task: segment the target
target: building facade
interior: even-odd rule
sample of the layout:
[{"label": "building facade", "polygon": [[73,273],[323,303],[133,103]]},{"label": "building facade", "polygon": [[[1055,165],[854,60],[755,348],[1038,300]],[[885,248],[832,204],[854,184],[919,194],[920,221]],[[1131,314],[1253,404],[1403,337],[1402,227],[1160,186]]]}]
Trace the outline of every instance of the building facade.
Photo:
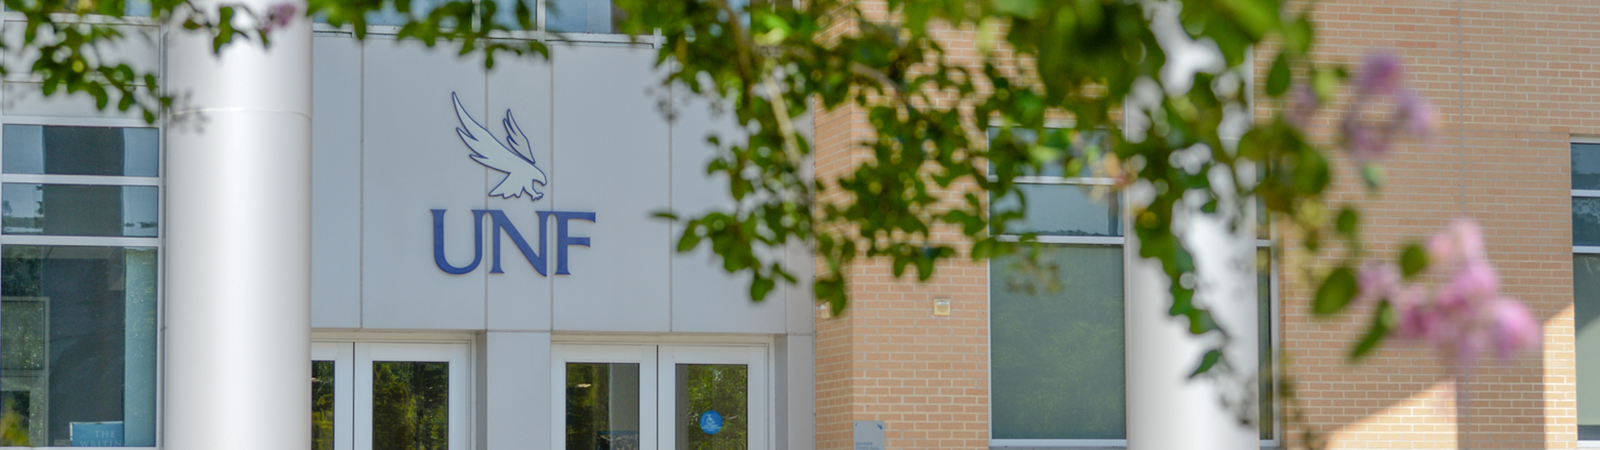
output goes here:
[{"label": "building facade", "polygon": [[[547,60],[500,58],[492,71],[476,57],[392,39],[392,23],[377,19],[364,43],[345,30],[316,23],[275,45],[281,54],[212,57],[201,41],[137,24],[115,57],[156,71],[195,101],[159,124],[96,109],[86,96],[44,97],[37,79],[13,74],[0,92],[3,217],[0,244],[0,447],[297,448],[360,450],[396,448],[842,449],[1053,448],[1280,447],[1308,426],[1335,448],[1567,448],[1600,446],[1600,312],[1600,42],[1600,6],[1582,0],[1413,2],[1345,1],[1316,4],[1321,57],[1352,62],[1373,49],[1390,49],[1406,61],[1408,81],[1437,107],[1444,126],[1433,141],[1400,147],[1385,164],[1388,185],[1381,196],[1339,191],[1335,198],[1363,202],[1370,248],[1382,257],[1462,216],[1481,222],[1504,292],[1526,302],[1544,325],[1540,351],[1474,372],[1464,384],[1424,349],[1392,347],[1354,366],[1344,358],[1365,324],[1314,319],[1307,273],[1325,263],[1271,247],[1272,227],[1233,242],[1260,256],[1250,295],[1234,299],[1264,376],[1284,368],[1297,384],[1292,402],[1271,385],[1253,383],[1259,419],[1239,430],[1211,392],[1166,374],[1193,365],[1148,293],[1153,279],[1124,234],[1127,198],[1094,195],[1095,178],[1041,177],[1023,187],[1032,200],[1023,227],[1041,233],[1048,270],[1032,270],[1017,259],[944,263],[930,283],[893,278],[885,265],[867,262],[853,268],[850,309],[837,318],[814,306],[803,281],[751,303],[745,281],[725,274],[709,252],[675,253],[677,228],[654,212],[694,213],[732,201],[703,170],[713,151],[705,136],[739,139],[741,126],[682,90],[661,86],[654,41],[613,34],[607,3],[568,0],[557,17],[538,12],[541,27],[570,33]],[[845,108],[815,115],[816,175],[825,180],[847,171],[871,129],[862,110]],[[1470,444],[1461,442],[1456,388],[1471,386]],[[813,258],[797,247],[767,256],[804,269]],[[1332,143],[1338,115],[1319,115],[1312,131]],[[971,32],[942,35],[949,49],[977,49]],[[19,17],[7,16],[0,35],[18,39]],[[1339,184],[1360,184],[1346,169]],[[957,243],[958,230],[935,235]]]}]

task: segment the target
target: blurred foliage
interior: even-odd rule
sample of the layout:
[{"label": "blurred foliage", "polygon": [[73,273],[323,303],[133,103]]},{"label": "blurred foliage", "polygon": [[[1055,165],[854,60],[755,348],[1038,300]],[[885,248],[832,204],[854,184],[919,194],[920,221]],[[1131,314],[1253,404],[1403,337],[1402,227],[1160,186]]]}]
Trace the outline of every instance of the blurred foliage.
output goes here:
[{"label": "blurred foliage", "polygon": [[[1304,4],[1269,0],[890,0],[870,6],[838,0],[785,3],[714,0],[616,0],[618,31],[659,43],[658,66],[667,74],[661,83],[721,102],[749,135],[707,137],[720,151],[705,172],[726,181],[735,205],[692,217],[660,214],[683,222],[678,250],[710,246],[728,271],[751,275],[750,297],[761,302],[779,283],[799,280],[794,268],[772,259],[770,248],[807,247],[819,262],[811,291],[837,315],[848,305],[851,267],[866,259],[886,262],[894,275],[929,280],[944,259],[981,260],[1007,254],[1034,236],[1023,234],[1018,243],[997,233],[1021,214],[987,214],[987,199],[1016,194],[1015,178],[1054,165],[1114,180],[1113,188],[1144,187],[1150,197],[1128,205],[1140,256],[1158,261],[1171,282],[1171,314],[1186,319],[1191,333],[1220,336],[1204,342],[1219,351],[1228,337],[1195,296],[1196,263],[1178,225],[1186,215],[1214,215],[1236,226],[1250,226],[1250,202],[1232,200],[1255,196],[1283,235],[1293,236],[1308,255],[1338,247],[1332,270],[1305,269],[1318,286],[1312,307],[1320,316],[1344,313],[1357,291],[1352,274],[1362,253],[1359,212],[1326,199],[1333,178],[1329,150],[1313,143],[1302,127],[1348,78],[1346,69],[1310,58],[1316,29]],[[42,78],[45,91],[87,92],[103,107],[141,108],[150,121],[171,100],[158,94],[155,76],[123,65],[99,64],[105,43],[125,38],[116,23],[163,23],[214,34],[217,51],[242,39],[270,45],[271,30],[287,24],[282,7],[262,12],[231,3],[208,10],[186,0],[154,0],[142,19],[117,17],[129,9],[123,0],[4,0],[6,7],[26,17],[22,44],[42,54],[26,70]],[[448,1],[422,12],[399,0],[312,0],[307,11],[364,38],[368,13],[389,9],[409,16],[398,37],[458,45],[460,53],[482,52],[491,68],[497,53],[549,56],[535,25],[533,0],[515,1],[515,25],[495,22],[497,2]],[[845,169],[813,177],[814,149],[804,119],[854,107],[872,128]],[[1216,49],[1221,64],[1196,73],[1164,77],[1174,41],[1166,31]],[[1196,362],[1200,371],[1227,372],[1229,359],[1212,356]],[[1369,165],[1359,172],[1374,190],[1382,173]],[[1252,60],[1271,61],[1264,80],[1254,80]],[[1224,121],[1243,114],[1246,118],[1233,133],[1222,133]],[[1177,16],[1171,24],[1156,23],[1164,8]],[[1275,111],[1266,117],[1248,117],[1257,105]],[[963,239],[935,236],[941,230],[958,231]],[[1382,339],[1384,318],[1378,315],[1373,330]],[[957,35],[972,41],[957,48]]]}]

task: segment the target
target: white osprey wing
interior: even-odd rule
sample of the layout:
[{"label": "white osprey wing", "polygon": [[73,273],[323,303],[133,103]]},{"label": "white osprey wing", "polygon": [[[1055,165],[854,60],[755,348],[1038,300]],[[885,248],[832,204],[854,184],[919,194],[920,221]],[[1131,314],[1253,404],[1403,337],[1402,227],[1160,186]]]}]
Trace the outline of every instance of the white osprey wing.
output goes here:
[{"label": "white osprey wing", "polygon": [[[533,187],[534,183],[547,184],[544,173],[536,167],[532,159],[499,142],[490,131],[470,117],[454,92],[452,98],[461,128],[456,129],[458,135],[473,153],[469,156],[475,161],[487,167],[507,174],[505,178],[494,188],[488,194],[505,198],[519,197],[526,191],[534,201],[542,198],[543,194]],[[527,136],[522,136],[525,142]]]}]

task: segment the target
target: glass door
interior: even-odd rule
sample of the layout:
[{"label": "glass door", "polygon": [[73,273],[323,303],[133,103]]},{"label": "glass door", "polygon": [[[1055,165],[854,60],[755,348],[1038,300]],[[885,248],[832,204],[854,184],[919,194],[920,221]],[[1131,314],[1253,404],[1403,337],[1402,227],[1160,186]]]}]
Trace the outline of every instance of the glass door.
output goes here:
[{"label": "glass door", "polygon": [[466,450],[470,445],[468,419],[469,395],[467,346],[463,344],[431,344],[342,342],[316,342],[312,349],[312,450]]},{"label": "glass door", "polygon": [[762,449],[771,447],[766,347],[750,346],[597,345],[556,345],[552,349],[554,402],[552,414],[557,424],[551,448],[574,450],[655,450],[660,449],[729,450]]},{"label": "glass door", "polygon": [[713,347],[661,346],[660,351],[659,377],[664,396],[660,402],[661,440],[674,445],[663,447],[684,450],[739,450],[768,448],[767,377],[764,347]]},{"label": "glass door", "polygon": [[554,403],[553,416],[556,422],[552,448],[592,450],[633,450],[657,448],[655,428],[656,380],[656,351],[654,346],[586,346],[556,346],[552,347],[554,399],[565,399]]}]

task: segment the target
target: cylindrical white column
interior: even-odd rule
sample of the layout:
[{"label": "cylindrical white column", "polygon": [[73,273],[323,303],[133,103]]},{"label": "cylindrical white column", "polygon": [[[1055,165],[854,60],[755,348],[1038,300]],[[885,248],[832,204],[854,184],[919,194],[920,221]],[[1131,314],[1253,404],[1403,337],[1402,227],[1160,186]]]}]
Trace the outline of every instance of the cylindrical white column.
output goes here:
[{"label": "cylindrical white column", "polygon": [[[174,28],[168,35],[166,77],[175,102],[167,132],[165,245],[166,257],[163,448],[174,450],[281,450],[310,447],[310,335],[311,37],[309,21],[300,16],[290,27],[275,31],[266,50],[256,41],[238,42],[214,56],[209,35]],[[289,3],[303,14],[307,0],[227,0],[264,12],[274,5]],[[215,13],[223,1],[197,0],[198,8]]]},{"label": "cylindrical white column", "polygon": [[[1192,251],[1199,274],[1196,302],[1209,308],[1218,324],[1232,336],[1223,353],[1234,371],[1225,383],[1189,378],[1212,341],[1189,334],[1186,320],[1168,315],[1173,298],[1168,290],[1171,282],[1157,261],[1139,258],[1139,242],[1128,219],[1125,248],[1127,319],[1127,434],[1129,450],[1242,450],[1259,448],[1258,428],[1239,423],[1237,411],[1223,404],[1226,397],[1235,407],[1255,405],[1247,400],[1255,392],[1254,375],[1257,371],[1257,335],[1255,260],[1253,221],[1245,220],[1239,229],[1230,232],[1226,224],[1215,218],[1199,217],[1195,214],[1181,214],[1174,224]],[[1147,204],[1152,196],[1152,187],[1148,183],[1128,189],[1128,203],[1135,205]],[[1198,213],[1199,205],[1189,205],[1190,211]]]}]

